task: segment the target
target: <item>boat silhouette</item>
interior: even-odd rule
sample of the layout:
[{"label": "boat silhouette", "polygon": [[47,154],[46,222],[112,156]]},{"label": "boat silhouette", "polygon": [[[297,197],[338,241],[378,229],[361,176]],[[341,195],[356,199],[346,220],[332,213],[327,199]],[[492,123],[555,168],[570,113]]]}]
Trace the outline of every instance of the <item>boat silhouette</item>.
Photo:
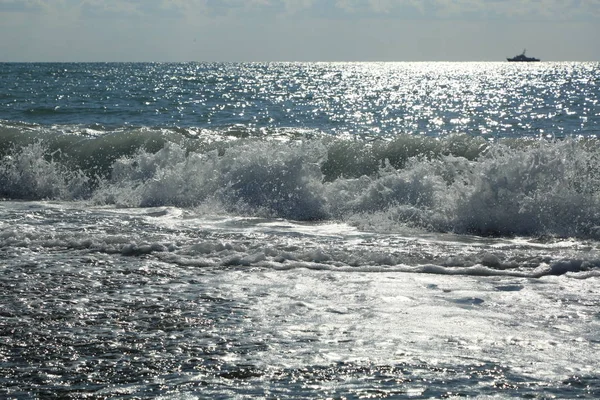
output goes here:
[{"label": "boat silhouette", "polygon": [[526,49],[524,49],[522,53],[518,55],[511,58],[507,58],[507,61],[512,62],[538,62],[541,60],[540,59],[533,57],[529,57],[525,55]]}]

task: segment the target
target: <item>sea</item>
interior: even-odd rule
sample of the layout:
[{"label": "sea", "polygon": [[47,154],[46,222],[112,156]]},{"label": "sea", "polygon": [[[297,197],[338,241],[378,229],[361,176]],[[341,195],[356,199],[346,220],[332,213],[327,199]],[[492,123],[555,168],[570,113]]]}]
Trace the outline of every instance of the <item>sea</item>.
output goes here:
[{"label": "sea", "polygon": [[190,63],[0,63],[0,397],[6,399],[318,399],[599,398],[600,390],[600,62],[472,62]]}]

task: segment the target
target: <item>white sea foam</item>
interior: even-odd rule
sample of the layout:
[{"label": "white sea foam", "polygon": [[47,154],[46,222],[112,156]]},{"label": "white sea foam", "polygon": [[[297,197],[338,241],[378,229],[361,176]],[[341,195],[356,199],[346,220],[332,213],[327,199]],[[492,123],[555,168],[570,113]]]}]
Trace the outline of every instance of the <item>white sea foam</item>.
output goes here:
[{"label": "white sea foam", "polygon": [[[13,208],[13,203],[6,203],[6,210],[12,210],[14,216],[4,215],[11,223],[0,227],[0,247],[3,251],[34,255],[38,248],[49,252],[61,250],[83,254],[121,255],[128,257],[149,257],[172,265],[220,268],[237,266],[276,269],[310,269],[355,272],[401,272],[446,275],[487,276],[507,276],[537,278],[550,275],[566,275],[582,278],[595,276],[594,271],[600,270],[600,255],[585,242],[575,240],[539,242],[534,240],[490,238],[452,234],[420,233],[416,231],[399,234],[364,232],[346,224],[322,222],[298,223],[259,218],[207,218],[188,212],[182,213],[175,209],[166,209],[158,213],[140,209],[89,208],[85,203],[55,206],[47,203],[21,211]],[[96,220],[94,225],[87,226],[86,220]]]},{"label": "white sea foam", "polygon": [[[334,150],[340,139],[322,138],[280,141],[240,139],[226,145],[207,148],[168,142],[154,153],[141,146],[134,153],[120,155],[110,166],[110,177],[93,173],[107,168],[103,166],[80,169],[74,154],[52,153],[40,142],[16,148],[0,162],[0,178],[3,196],[16,199],[62,199],[89,198],[96,204],[114,204],[121,207],[146,207],[171,206],[191,208],[204,207],[223,210],[233,215],[263,216],[296,220],[338,220],[352,223],[362,229],[380,232],[398,232],[408,229],[500,236],[524,235],[529,236],[600,237],[600,179],[595,172],[600,168],[600,155],[594,140],[537,141],[512,141],[480,147],[478,156],[473,158],[471,138],[451,138],[434,152],[417,153],[421,143],[403,139],[402,156],[393,161],[385,157],[370,174],[347,176],[348,171],[327,169],[333,158],[344,160],[345,155]],[[372,159],[374,153],[361,154],[349,152],[358,165]],[[352,147],[373,147],[369,142],[353,143]],[[454,154],[443,154],[448,147],[461,148]],[[388,152],[397,147],[397,142],[390,142]],[[466,146],[457,146],[460,141]]]},{"label": "white sea foam", "polygon": [[69,169],[64,165],[52,159],[53,154],[48,154],[47,148],[38,142],[18,150],[11,155],[5,156],[0,164],[0,194],[19,199],[35,199],[44,198],[73,199],[85,197],[88,193],[88,179],[82,171]]}]

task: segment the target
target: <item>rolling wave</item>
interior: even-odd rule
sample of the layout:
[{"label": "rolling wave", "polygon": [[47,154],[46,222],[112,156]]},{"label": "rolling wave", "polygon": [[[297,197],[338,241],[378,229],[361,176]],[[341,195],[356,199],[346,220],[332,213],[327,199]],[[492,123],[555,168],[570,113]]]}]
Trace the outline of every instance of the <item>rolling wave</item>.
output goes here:
[{"label": "rolling wave", "polygon": [[299,220],[342,220],[367,230],[393,232],[406,227],[429,231],[501,236],[519,235],[600,238],[600,176],[600,153],[594,139],[568,139],[557,141],[522,139],[507,139],[493,143],[472,136],[458,135],[438,138],[402,135],[390,139],[333,137],[312,132],[281,131],[276,135],[261,135],[233,128],[226,132],[196,131],[181,129],[125,128],[115,131],[94,127],[82,129],[61,127],[47,128],[23,124],[3,124],[0,139],[0,195],[7,199],[43,199],[80,200],[123,207],[149,207],[160,206],[197,207],[208,204],[235,215],[263,216]]}]

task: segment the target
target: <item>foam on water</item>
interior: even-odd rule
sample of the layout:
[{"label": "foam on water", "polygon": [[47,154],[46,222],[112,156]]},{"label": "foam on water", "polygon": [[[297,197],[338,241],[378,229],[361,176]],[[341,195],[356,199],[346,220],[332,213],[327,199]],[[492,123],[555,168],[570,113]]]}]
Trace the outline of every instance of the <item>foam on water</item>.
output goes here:
[{"label": "foam on water", "polygon": [[[130,133],[106,134],[96,138],[62,134],[49,141],[23,139],[4,146],[0,169],[1,195],[10,199],[86,199],[96,204],[113,204],[123,207],[171,206],[194,207],[210,204],[235,215],[261,216],[299,220],[339,220],[349,222],[365,230],[397,232],[408,227],[429,231],[508,236],[515,235],[596,238],[600,236],[599,192],[600,184],[596,171],[600,168],[600,155],[595,139],[538,140],[507,140],[492,144],[465,135],[439,139],[402,136],[390,141],[351,140],[311,135],[274,140],[254,137],[215,141],[213,136],[190,139],[172,130],[148,136],[135,130]],[[74,142],[71,146],[56,146],[66,140]]]},{"label": "foam on water", "polygon": [[22,203],[4,202],[2,210],[4,223],[0,227],[0,249],[7,254],[20,254],[19,259],[37,258],[36,252],[65,252],[153,259],[169,265],[218,268],[249,267],[283,270],[305,269],[338,272],[400,272],[448,275],[535,278],[558,275],[584,279],[600,275],[600,258],[595,243],[572,239],[566,240],[501,239],[452,234],[405,232],[401,234],[378,234],[360,230],[348,224],[323,222],[297,222],[259,218],[203,216],[202,211],[173,208],[147,209],[118,209],[103,207],[91,207],[84,203]]},{"label": "foam on water", "polygon": [[8,155],[3,158],[0,167],[0,194],[15,199],[38,199],[42,198],[57,199],[72,199],[85,197],[89,193],[88,178],[81,170],[70,169],[65,165],[52,160],[53,155],[48,153],[47,147],[43,146],[38,142],[30,145],[17,151],[14,156]]},{"label": "foam on water", "polygon": [[391,396],[442,397],[451,391],[468,397],[487,393],[519,397],[524,394],[565,397],[598,395],[597,354],[598,347],[597,289],[599,257],[592,244],[574,239],[540,241],[427,233],[407,235],[366,233],[346,224],[226,216],[206,218],[189,209],[169,207],[124,209],[73,202],[4,202],[0,203],[0,269],[5,300],[0,306],[3,362],[0,391],[8,396],[25,397],[28,391],[45,394],[86,394],[112,397],[192,394],[216,397],[246,396],[319,397],[324,394],[366,395],[375,392]]}]

